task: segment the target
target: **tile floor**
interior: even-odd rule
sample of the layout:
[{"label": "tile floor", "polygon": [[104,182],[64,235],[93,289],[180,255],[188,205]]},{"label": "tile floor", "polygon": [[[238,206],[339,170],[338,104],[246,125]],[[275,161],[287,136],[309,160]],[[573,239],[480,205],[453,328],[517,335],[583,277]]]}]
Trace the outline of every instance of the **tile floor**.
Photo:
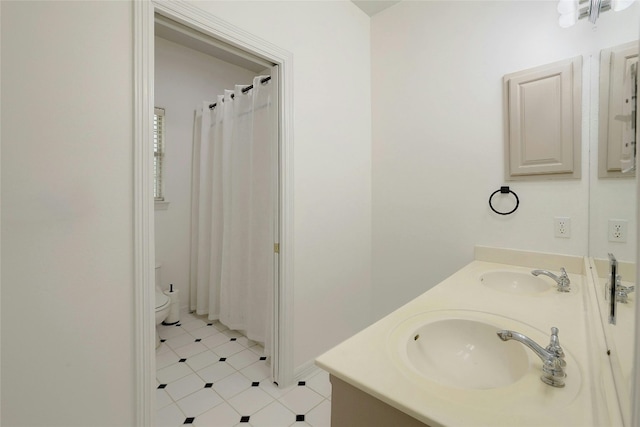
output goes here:
[{"label": "tile floor", "polygon": [[297,384],[284,388],[278,387],[269,380],[270,372],[261,346],[218,322],[209,322],[206,317],[192,314],[182,314],[180,324],[172,326],[158,325],[159,335],[163,341],[156,351],[157,377],[156,403],[157,415],[156,425],[171,427],[186,425],[213,427],[249,426],[258,427],[330,427],[331,388],[328,375],[325,371],[316,372]]}]

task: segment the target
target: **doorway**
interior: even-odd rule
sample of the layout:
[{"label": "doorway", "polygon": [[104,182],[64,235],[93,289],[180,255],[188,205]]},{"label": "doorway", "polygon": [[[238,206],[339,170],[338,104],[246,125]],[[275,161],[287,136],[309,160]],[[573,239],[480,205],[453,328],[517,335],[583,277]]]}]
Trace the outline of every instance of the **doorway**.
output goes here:
[{"label": "doorway", "polygon": [[[262,345],[269,364],[272,340],[272,297],[277,270],[277,254],[273,246],[280,241],[277,230],[277,97],[277,66],[234,49],[156,14],[154,29],[154,108],[162,113],[154,134],[155,232],[156,284],[161,302],[164,292],[175,301],[172,313],[163,323],[174,324],[183,318],[176,312],[195,314],[200,321],[189,326],[194,328],[207,322],[221,322],[224,326]],[[162,346],[162,350],[176,350],[182,342],[172,338]],[[168,329],[158,326],[158,332]],[[202,340],[199,349],[208,341]]]},{"label": "doorway", "polygon": [[[166,31],[169,25],[177,43],[198,46],[219,58],[248,63],[277,66],[279,71],[276,76],[278,85],[278,166],[277,205],[278,217],[274,242],[274,257],[275,271],[273,297],[271,372],[273,380],[282,386],[291,383],[293,376],[291,339],[292,335],[292,290],[290,284],[292,277],[292,197],[291,102],[291,54],[219,19],[187,3],[135,2],[134,11],[136,44],[135,49],[136,112],[135,183],[136,208],[135,215],[136,241],[136,308],[138,312],[136,325],[137,337],[137,374],[138,419],[140,425],[153,425],[155,410],[153,399],[155,384],[155,325],[153,321],[155,260],[154,208],[152,204],[152,127],[151,121],[154,104],[154,38],[157,31]],[[157,22],[162,22],[162,29],[158,30]],[[206,97],[216,94],[202,94]]]}]

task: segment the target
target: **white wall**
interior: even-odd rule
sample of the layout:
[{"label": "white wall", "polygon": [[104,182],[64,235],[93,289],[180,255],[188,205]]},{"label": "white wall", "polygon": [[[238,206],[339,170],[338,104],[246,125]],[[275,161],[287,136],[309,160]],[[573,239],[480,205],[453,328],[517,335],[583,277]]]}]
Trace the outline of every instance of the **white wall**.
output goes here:
[{"label": "white wall", "polygon": [[162,263],[161,274],[161,289],[168,289],[170,284],[174,284],[174,289],[180,290],[180,303],[182,310],[188,310],[189,302],[189,279],[190,257],[192,144],[194,111],[203,101],[214,102],[218,94],[223,94],[225,89],[233,89],[235,84],[251,84],[255,73],[161,38],[155,38],[155,106],[165,108],[166,153],[165,158],[165,200],[169,202],[168,210],[156,210],[155,217],[156,261]]},{"label": "white wall", "polygon": [[[375,315],[381,316],[428,289],[472,259],[475,244],[579,255],[588,253],[589,201],[589,117],[591,56],[597,61],[599,49],[638,38],[638,4],[623,13],[609,12],[602,14],[596,27],[583,21],[568,30],[557,25],[556,3],[532,1],[410,2],[406,0],[372,18],[373,179],[373,282]],[[584,66],[582,179],[507,183],[520,196],[520,207],[516,213],[505,217],[494,214],[487,205],[490,194],[504,184],[502,78],[505,74],[583,54]],[[569,239],[554,238],[553,221],[555,216],[571,217],[573,236]]]},{"label": "white wall", "polygon": [[350,1],[274,2],[195,1],[196,5],[227,21],[293,53],[294,91],[294,199],[295,233],[294,263],[294,367],[306,366],[316,356],[363,328],[370,322],[371,280],[371,125],[370,35],[369,18]]},{"label": "white wall", "polygon": [[2,152],[2,331],[1,425],[8,426],[130,426],[135,425],[133,315],[133,160],[132,7],[127,2],[1,2]]},{"label": "white wall", "polygon": [[[127,426],[135,424],[133,332],[134,294],[133,271],[133,154],[132,2],[2,2],[2,19],[2,425],[94,425]],[[371,99],[369,18],[350,2],[192,2],[197,6],[293,53],[295,194],[294,363],[297,368],[370,323],[371,272]],[[33,126],[30,115],[37,115],[42,124]]]}]

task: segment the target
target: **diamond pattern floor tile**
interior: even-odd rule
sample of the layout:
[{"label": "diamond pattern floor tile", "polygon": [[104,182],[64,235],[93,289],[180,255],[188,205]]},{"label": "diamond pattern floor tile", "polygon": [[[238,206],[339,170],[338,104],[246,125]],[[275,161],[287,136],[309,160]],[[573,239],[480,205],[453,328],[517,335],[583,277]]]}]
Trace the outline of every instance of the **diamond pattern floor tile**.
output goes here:
[{"label": "diamond pattern floor tile", "polygon": [[183,363],[174,363],[174,364],[164,368],[158,370],[156,374],[158,381],[163,384],[167,384],[177,380],[193,372],[189,367],[189,366]]},{"label": "diamond pattern floor tile", "polygon": [[234,426],[239,423],[241,419],[241,415],[236,412],[228,403],[224,402],[194,419],[194,425],[200,427],[219,427]]},{"label": "diamond pattern floor tile", "polygon": [[216,347],[229,342],[229,337],[219,332],[216,333],[203,339],[202,340],[202,344],[203,344],[209,348],[212,349]]},{"label": "diamond pattern floor tile", "polygon": [[250,422],[253,427],[265,427],[284,426],[288,426],[295,421],[295,414],[279,402],[274,400],[272,403],[251,416]]},{"label": "diamond pattern floor tile", "polygon": [[188,357],[186,362],[195,372],[209,366],[219,361],[220,356],[215,353],[211,351],[205,351],[192,357]]},{"label": "diamond pattern floor tile", "polygon": [[326,371],[322,371],[317,374],[312,376],[306,381],[306,385],[324,397],[329,397],[331,394],[331,384],[329,379],[329,375]]},{"label": "diamond pattern floor tile", "polygon": [[322,396],[305,386],[298,386],[284,395],[278,400],[282,403],[296,414],[305,414],[320,403],[324,398]]},{"label": "diamond pattern floor tile", "polygon": [[177,363],[180,358],[173,350],[169,349],[156,356],[156,369],[161,369],[171,365]]},{"label": "diamond pattern floor tile", "polygon": [[158,410],[163,408],[173,403],[172,399],[167,393],[164,389],[156,389],[156,407]]},{"label": "diamond pattern floor tile", "polygon": [[269,394],[276,399],[279,399],[292,389],[297,386],[294,385],[286,387],[279,387],[270,381],[266,380],[264,381],[260,381],[260,387]]},{"label": "diamond pattern floor tile", "polygon": [[222,357],[229,357],[246,349],[239,344],[235,342],[228,342],[213,348],[214,352]]},{"label": "diamond pattern floor tile", "polygon": [[158,333],[162,339],[169,339],[186,333],[186,331],[180,327],[172,325],[157,325]]},{"label": "diamond pattern floor tile", "polygon": [[195,338],[198,338],[203,339],[213,335],[221,333],[215,328],[214,327],[205,325],[205,326],[195,330],[189,331],[190,335],[191,335]]},{"label": "diamond pattern floor tile", "polygon": [[194,342],[192,337],[191,343],[188,344],[181,347],[179,347],[174,350],[176,354],[182,358],[188,358],[192,356],[196,355],[208,350],[209,349],[200,342]]},{"label": "diamond pattern floor tile", "polygon": [[253,381],[260,381],[266,379],[270,376],[270,370],[263,361],[258,361],[240,370],[240,372],[248,378]]},{"label": "diamond pattern floor tile", "polygon": [[220,404],[224,402],[224,401],[215,391],[210,388],[201,388],[200,390],[181,399],[177,403],[183,413],[196,417]]},{"label": "diamond pattern floor tile", "polygon": [[331,406],[330,401],[324,399],[321,403],[306,414],[305,421],[312,425],[314,427],[330,427],[331,423]]},{"label": "diamond pattern floor tile", "polygon": [[249,380],[240,373],[237,372],[212,385],[214,389],[219,394],[225,399],[229,399],[250,387],[251,387],[251,381]]},{"label": "diamond pattern floor tile", "polygon": [[171,397],[175,402],[182,398],[198,390],[203,388],[205,384],[203,380],[196,374],[192,373],[174,382],[168,384],[165,390]]},{"label": "diamond pattern floor tile", "polygon": [[155,425],[158,427],[174,427],[180,425],[184,422],[185,418],[184,414],[181,411],[176,404],[172,404],[159,410],[156,415],[156,421]]},{"label": "diamond pattern floor tile", "polygon": [[196,330],[201,328],[207,326],[207,323],[202,320],[198,319],[191,321],[186,321],[182,322],[182,325],[181,325],[184,330],[188,332]]},{"label": "diamond pattern floor tile", "polygon": [[172,337],[167,339],[165,342],[166,345],[175,351],[176,349],[184,346],[194,342],[195,338],[191,335],[183,331],[183,333]]},{"label": "diamond pattern floor tile", "polygon": [[308,376],[302,385],[294,385],[282,388],[273,384],[270,378],[271,372],[267,359],[259,360],[265,355],[263,347],[216,321],[208,321],[205,316],[183,315],[178,326],[158,326],[159,336],[165,340],[156,351],[156,382],[158,386],[156,393],[157,427],[190,425],[213,427],[300,427],[304,426],[329,427],[331,390],[328,374],[318,371]]},{"label": "diamond pattern floor tile", "polygon": [[257,387],[249,387],[248,389],[229,399],[228,402],[235,410],[244,415],[251,415],[273,402],[273,398],[268,394]]},{"label": "diamond pattern floor tile", "polygon": [[227,363],[228,363],[233,367],[238,370],[240,370],[250,365],[259,361],[259,357],[253,352],[247,349],[242,351],[231,356],[227,359]]},{"label": "diamond pattern floor tile", "polygon": [[225,362],[218,362],[214,364],[203,369],[198,371],[197,374],[207,382],[215,383],[232,374],[236,372],[236,370]]}]

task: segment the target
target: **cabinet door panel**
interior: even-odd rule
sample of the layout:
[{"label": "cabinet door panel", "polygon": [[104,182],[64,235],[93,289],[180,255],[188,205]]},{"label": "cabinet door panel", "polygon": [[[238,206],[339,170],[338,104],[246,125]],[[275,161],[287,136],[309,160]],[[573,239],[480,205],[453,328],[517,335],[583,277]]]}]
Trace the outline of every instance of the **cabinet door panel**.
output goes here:
[{"label": "cabinet door panel", "polygon": [[505,76],[504,81],[506,117],[506,180],[545,178],[580,178],[581,110],[581,56],[572,59],[527,70]]},{"label": "cabinet door panel", "polygon": [[631,75],[631,65],[638,63],[638,42],[635,41],[611,48],[602,50],[600,57],[599,123],[598,160],[598,172],[600,178],[634,177],[636,172],[622,173],[622,161],[631,162],[633,155],[632,147],[625,147],[623,137],[625,126],[631,126],[625,119],[628,114],[628,98],[625,94],[625,87],[629,84],[628,80]]}]

